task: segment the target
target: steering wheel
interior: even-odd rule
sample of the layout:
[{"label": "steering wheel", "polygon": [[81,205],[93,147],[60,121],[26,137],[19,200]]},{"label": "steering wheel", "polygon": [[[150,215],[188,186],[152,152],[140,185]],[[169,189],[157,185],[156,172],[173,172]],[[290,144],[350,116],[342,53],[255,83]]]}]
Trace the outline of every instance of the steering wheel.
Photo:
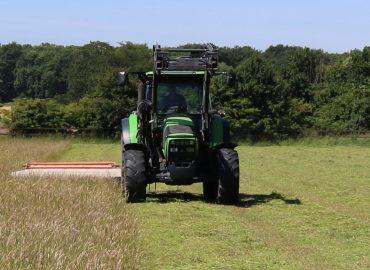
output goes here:
[{"label": "steering wheel", "polygon": [[173,105],[175,106],[170,106],[168,110],[167,109],[167,113],[176,113],[185,112],[187,111],[187,107],[182,105]]}]

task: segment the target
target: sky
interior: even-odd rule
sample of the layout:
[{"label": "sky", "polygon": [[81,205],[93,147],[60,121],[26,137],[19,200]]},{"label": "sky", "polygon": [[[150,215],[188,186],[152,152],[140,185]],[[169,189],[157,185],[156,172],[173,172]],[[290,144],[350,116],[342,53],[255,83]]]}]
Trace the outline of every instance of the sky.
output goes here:
[{"label": "sky", "polygon": [[82,45],[96,40],[108,42],[114,46],[121,42],[145,43],[150,47],[156,43],[166,46],[176,46],[188,43],[204,43],[211,42],[219,46],[250,46],[259,50],[265,50],[271,45],[283,44],[287,45],[304,46],[339,53],[370,46],[370,0],[222,0],[159,0],[155,1],[145,0],[73,0],[54,1],[50,0],[0,0],[0,43],[5,44],[14,41],[23,44],[38,44],[46,42],[64,45]]}]

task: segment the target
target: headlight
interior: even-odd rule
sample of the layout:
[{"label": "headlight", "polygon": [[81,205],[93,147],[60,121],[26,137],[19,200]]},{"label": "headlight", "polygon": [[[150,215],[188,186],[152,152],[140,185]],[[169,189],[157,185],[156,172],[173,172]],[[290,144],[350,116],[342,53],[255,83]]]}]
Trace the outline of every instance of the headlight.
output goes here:
[{"label": "headlight", "polygon": [[193,140],[186,140],[180,139],[182,140],[178,139],[179,140],[174,139],[176,140],[171,140],[170,145],[174,145],[181,146],[186,145],[184,146],[190,145],[194,145],[195,143],[195,141]]},{"label": "headlight", "polygon": [[190,138],[188,139],[182,138],[184,139],[171,139],[169,143],[168,152],[169,153],[168,160],[173,161],[193,161],[197,159],[196,150],[197,148],[195,139]]}]

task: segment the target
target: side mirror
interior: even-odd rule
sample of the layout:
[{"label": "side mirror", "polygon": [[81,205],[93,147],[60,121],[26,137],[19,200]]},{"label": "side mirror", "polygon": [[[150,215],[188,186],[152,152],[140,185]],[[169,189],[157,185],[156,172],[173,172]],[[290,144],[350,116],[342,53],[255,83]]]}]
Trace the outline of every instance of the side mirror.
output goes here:
[{"label": "side mirror", "polygon": [[117,81],[119,86],[125,85],[128,84],[129,80],[128,73],[124,71],[122,72],[118,72],[118,76],[117,80],[119,81]]},{"label": "side mirror", "polygon": [[236,81],[236,74],[232,72],[230,73],[228,73],[227,76],[227,81],[226,81],[228,86],[233,87],[235,85]]}]

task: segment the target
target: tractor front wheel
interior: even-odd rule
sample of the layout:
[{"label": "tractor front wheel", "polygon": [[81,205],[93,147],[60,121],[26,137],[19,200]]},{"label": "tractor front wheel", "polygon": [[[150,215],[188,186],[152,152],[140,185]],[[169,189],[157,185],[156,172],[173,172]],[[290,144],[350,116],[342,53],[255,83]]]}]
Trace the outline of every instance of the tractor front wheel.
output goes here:
[{"label": "tractor front wheel", "polygon": [[237,204],[239,200],[239,160],[238,153],[234,149],[222,148],[217,152],[218,170],[218,190],[217,201],[222,204]]},{"label": "tractor front wheel", "polygon": [[134,203],[135,202],[145,201],[146,199],[147,172],[146,170],[147,165],[144,151],[136,150],[127,150],[123,152],[122,159],[122,170],[121,183],[126,200],[128,202]]}]

